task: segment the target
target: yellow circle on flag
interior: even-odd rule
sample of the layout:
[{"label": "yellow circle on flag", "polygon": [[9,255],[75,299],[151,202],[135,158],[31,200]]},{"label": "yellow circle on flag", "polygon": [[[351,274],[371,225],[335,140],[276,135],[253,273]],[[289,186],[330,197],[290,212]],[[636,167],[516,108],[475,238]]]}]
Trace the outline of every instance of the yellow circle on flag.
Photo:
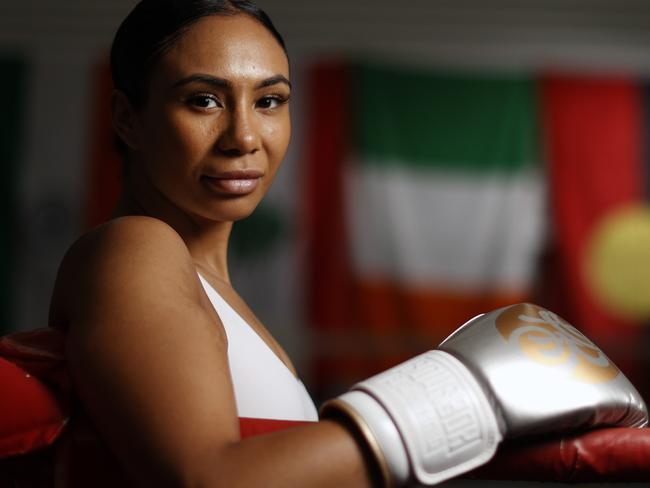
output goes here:
[{"label": "yellow circle on flag", "polygon": [[586,273],[593,292],[607,310],[618,315],[633,319],[643,319],[650,318],[650,208],[640,205],[619,208],[606,216],[597,226],[588,244],[586,251]]}]

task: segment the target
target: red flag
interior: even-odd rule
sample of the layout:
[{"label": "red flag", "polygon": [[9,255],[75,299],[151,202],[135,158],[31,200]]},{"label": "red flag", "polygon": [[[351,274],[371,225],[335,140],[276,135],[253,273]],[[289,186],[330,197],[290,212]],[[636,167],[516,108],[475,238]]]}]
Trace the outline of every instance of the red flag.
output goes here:
[{"label": "red flag", "polygon": [[605,220],[631,205],[640,205],[643,200],[643,98],[640,86],[629,80],[618,78],[598,78],[583,76],[550,76],[542,82],[542,106],[546,156],[548,160],[549,180],[555,259],[560,272],[555,274],[555,282],[545,284],[560,303],[547,305],[578,327],[597,343],[633,378],[639,374],[638,366],[634,364],[634,349],[639,348],[642,331],[634,318],[627,316],[607,303],[595,284],[590,270],[598,264],[591,261],[590,252]]},{"label": "red flag", "polygon": [[94,79],[96,80],[94,98],[94,103],[92,109],[92,129],[91,133],[87,182],[86,206],[86,227],[91,228],[109,219],[116,203],[121,189],[121,175],[122,161],[116,149],[110,114],[110,98],[113,87],[111,79],[109,63],[105,62],[96,68]]}]

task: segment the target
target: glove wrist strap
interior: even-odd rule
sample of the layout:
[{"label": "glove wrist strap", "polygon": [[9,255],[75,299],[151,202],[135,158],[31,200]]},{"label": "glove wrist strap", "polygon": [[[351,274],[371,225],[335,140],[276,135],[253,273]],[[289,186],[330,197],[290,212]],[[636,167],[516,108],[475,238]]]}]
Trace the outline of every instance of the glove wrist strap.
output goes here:
[{"label": "glove wrist strap", "polygon": [[472,373],[460,361],[450,354],[438,350],[425,353],[356,385],[352,389],[372,396],[384,408],[397,427],[407,451],[413,473],[420,483],[429,485],[438,483],[468,471],[486,462],[493,456],[502,437],[494,410],[483,388]]}]

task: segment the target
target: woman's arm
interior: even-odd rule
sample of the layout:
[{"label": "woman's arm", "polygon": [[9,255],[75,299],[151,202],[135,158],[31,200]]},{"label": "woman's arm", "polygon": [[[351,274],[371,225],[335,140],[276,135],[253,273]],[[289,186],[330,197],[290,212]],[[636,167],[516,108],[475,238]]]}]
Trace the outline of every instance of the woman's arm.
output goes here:
[{"label": "woman's arm", "polygon": [[64,260],[56,286],[52,318],[66,322],[69,328],[67,352],[76,389],[86,410],[109,447],[125,469],[134,479],[148,486],[194,487],[311,486],[363,487],[371,484],[362,449],[347,429],[337,422],[324,421],[241,441],[227,357],[227,341],[223,327],[202,289],[192,260],[181,238],[164,223],[144,217],[128,217],[112,222],[78,242]]}]

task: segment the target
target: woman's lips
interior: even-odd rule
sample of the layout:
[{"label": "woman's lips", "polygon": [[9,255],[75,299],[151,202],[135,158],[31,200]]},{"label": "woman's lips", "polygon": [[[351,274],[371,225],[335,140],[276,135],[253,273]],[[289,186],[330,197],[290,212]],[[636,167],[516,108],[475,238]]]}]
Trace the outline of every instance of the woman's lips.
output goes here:
[{"label": "woman's lips", "polygon": [[220,173],[215,176],[203,175],[202,179],[206,182],[211,189],[216,191],[221,194],[226,195],[239,196],[249,194],[256,190],[264,173],[258,171],[248,170],[243,171],[232,171]]}]

